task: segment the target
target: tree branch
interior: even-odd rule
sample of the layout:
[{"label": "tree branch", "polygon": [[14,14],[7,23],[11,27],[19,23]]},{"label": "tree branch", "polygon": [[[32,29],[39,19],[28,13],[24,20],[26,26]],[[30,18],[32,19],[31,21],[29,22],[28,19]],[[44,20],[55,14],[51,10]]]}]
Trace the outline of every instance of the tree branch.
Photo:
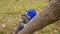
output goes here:
[{"label": "tree branch", "polygon": [[55,22],[56,21],[60,19],[60,0],[51,0],[49,4],[47,6],[43,8],[41,12],[28,23],[27,24],[26,28],[24,28],[17,34],[31,34],[35,31],[39,29],[41,29],[46,26],[50,24]]}]

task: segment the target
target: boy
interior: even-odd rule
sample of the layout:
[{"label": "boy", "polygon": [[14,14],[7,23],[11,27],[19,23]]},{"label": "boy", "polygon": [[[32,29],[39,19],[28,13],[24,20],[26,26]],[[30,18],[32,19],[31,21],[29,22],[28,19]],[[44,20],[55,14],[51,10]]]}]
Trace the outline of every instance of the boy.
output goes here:
[{"label": "boy", "polygon": [[14,30],[14,34],[16,34],[25,27],[28,22],[33,18],[35,18],[33,17],[37,15],[37,11],[33,9],[30,9],[25,12],[24,13],[23,15],[22,13],[22,17],[20,21],[19,20],[19,24],[18,27]]}]

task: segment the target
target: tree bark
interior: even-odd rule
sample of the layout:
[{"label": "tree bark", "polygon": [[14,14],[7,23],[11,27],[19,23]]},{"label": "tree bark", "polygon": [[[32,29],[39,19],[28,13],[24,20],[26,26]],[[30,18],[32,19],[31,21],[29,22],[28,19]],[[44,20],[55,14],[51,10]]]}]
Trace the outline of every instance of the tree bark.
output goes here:
[{"label": "tree bark", "polygon": [[27,23],[26,27],[21,30],[18,34],[31,34],[35,31],[39,29],[41,29],[50,24],[55,22],[56,21],[60,19],[60,0],[51,0],[47,6],[43,8],[41,12],[28,23]]}]

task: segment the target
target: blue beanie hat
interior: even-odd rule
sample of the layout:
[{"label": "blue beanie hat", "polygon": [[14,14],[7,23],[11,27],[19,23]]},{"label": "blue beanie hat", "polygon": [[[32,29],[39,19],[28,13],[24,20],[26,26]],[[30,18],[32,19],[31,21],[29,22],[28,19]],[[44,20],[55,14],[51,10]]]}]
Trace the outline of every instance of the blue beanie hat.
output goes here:
[{"label": "blue beanie hat", "polygon": [[34,16],[38,15],[37,14],[36,10],[32,9],[28,9],[30,10],[27,10],[27,14],[31,20]]}]

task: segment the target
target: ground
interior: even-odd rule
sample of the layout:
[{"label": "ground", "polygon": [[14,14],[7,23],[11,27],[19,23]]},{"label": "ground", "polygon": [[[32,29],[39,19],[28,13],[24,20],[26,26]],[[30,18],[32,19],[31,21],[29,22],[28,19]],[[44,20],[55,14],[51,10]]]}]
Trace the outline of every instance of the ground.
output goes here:
[{"label": "ground", "polygon": [[[11,33],[16,26],[18,25],[18,21],[20,20],[21,16],[21,14],[25,11],[30,8],[32,8],[36,9],[39,13],[43,7],[44,9],[44,5],[45,6],[50,2],[47,0],[0,0],[0,34],[11,34]],[[59,32],[60,28],[60,22],[59,22],[52,24],[45,27],[40,31],[41,30],[36,31],[36,34],[60,34],[60,30]]]}]

